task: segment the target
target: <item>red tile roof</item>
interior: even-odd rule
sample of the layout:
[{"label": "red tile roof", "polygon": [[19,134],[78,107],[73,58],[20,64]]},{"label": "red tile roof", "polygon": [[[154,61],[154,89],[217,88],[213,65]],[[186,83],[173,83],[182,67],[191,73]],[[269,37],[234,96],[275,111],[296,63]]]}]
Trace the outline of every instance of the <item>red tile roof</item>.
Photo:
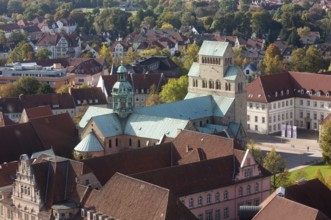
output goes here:
[{"label": "red tile roof", "polygon": [[18,162],[16,161],[12,161],[14,162],[0,164],[0,187],[11,185],[14,181],[16,177],[16,173],[18,166]]},{"label": "red tile roof", "polygon": [[84,102],[85,100],[88,105],[106,105],[107,103],[107,101],[105,95],[102,91],[101,88],[93,87],[91,88],[85,88],[77,89],[71,88],[69,91],[73,98],[76,106],[81,106]]},{"label": "red tile roof", "polygon": [[262,76],[255,79],[252,83],[247,86],[247,101],[260,102],[265,103],[284,99],[292,97],[297,97],[310,98],[318,100],[331,100],[331,90],[329,85],[331,85],[331,75],[300,72],[285,72],[283,73],[275,74],[268,76]]},{"label": "red tile roof", "polygon": [[44,94],[28,95],[24,95],[20,96],[20,99],[24,108],[32,108],[40,106],[46,106],[48,105],[51,109],[55,110],[60,109],[75,109],[75,104],[71,95],[67,93],[60,94],[54,93],[50,93],[52,94]]},{"label": "red tile roof", "polygon": [[76,127],[68,113],[62,113],[64,114],[55,115],[47,117],[32,119],[30,122],[33,128],[44,147],[46,149],[52,148],[54,150],[55,154],[69,158],[72,158],[72,152],[74,148],[79,142],[78,132]]},{"label": "red tile roof", "polygon": [[[28,120],[29,122],[29,120],[41,117],[52,116],[53,114],[51,108],[48,106],[39,106],[37,107],[24,109],[26,116]],[[24,115],[24,112],[23,113]]]},{"label": "red tile roof", "polygon": [[325,185],[317,179],[312,180],[293,185],[286,188],[285,192],[285,196],[286,198],[302,204],[316,209],[322,212],[331,219],[331,190]]},{"label": "red tile roof", "polygon": [[163,219],[167,220],[184,219],[196,219],[196,217],[174,196],[170,193],[168,189],[162,188],[149,183],[126,176],[122,174],[116,173],[101,190],[93,190],[85,205],[86,208],[93,207],[97,211],[113,217],[117,219],[134,219],[138,220],[153,219]]},{"label": "red tile roof", "polygon": [[290,200],[279,196],[276,196],[264,207],[254,216],[253,220],[280,220],[278,219],[287,220],[327,220],[331,219],[318,210],[304,205]]}]

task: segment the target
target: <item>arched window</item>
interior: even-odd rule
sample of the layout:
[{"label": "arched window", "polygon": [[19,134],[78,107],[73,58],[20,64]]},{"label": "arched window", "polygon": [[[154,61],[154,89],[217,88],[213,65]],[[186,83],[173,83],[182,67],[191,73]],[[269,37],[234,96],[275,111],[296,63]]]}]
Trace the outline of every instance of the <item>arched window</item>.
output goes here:
[{"label": "arched window", "polygon": [[206,203],[209,204],[211,203],[211,195],[209,193],[207,196]]},{"label": "arched window", "polygon": [[246,192],[246,194],[250,194],[251,192],[251,186],[249,185],[247,185]]},{"label": "arched window", "polygon": [[216,83],[216,89],[220,90],[221,88],[221,84],[219,80],[217,80]]},{"label": "arched window", "polygon": [[255,187],[253,188],[255,188],[255,192],[259,192],[259,183],[255,183]]},{"label": "arched window", "polygon": [[202,82],[202,87],[205,88],[207,88],[207,82],[204,78]]},{"label": "arched window", "polygon": [[239,196],[243,196],[243,189],[240,185],[238,193]]},{"label": "arched window", "polygon": [[193,198],[190,198],[189,203],[189,208],[193,208],[194,206],[194,202]]},{"label": "arched window", "polygon": [[203,204],[202,196],[199,196],[198,199],[198,206],[202,206]]},{"label": "arched window", "polygon": [[142,147],[141,146],[141,143],[139,139],[137,143],[138,148]]},{"label": "arched window", "polygon": [[213,80],[209,80],[209,88],[213,89],[214,87],[214,81]]},{"label": "arched window", "polygon": [[24,191],[23,186],[21,184],[21,192],[23,195]]},{"label": "arched window", "polygon": [[116,138],[115,140],[116,148],[118,145],[118,138]]},{"label": "arched window", "polygon": [[229,82],[228,86],[228,90],[231,91],[231,84]]},{"label": "arched window", "polygon": [[220,193],[218,192],[216,192],[215,197],[215,202],[220,202]]},{"label": "arched window", "polygon": [[129,146],[132,146],[132,141],[130,137],[129,142]]}]

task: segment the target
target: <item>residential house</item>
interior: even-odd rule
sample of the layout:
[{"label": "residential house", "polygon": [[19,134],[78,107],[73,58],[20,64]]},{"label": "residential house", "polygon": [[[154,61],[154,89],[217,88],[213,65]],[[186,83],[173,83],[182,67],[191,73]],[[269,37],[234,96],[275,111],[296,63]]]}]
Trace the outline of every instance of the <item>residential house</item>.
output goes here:
[{"label": "residential house", "polygon": [[60,94],[54,93],[50,93],[52,94],[45,94],[25,95],[21,95],[19,98],[22,103],[23,108],[32,108],[42,106],[49,106],[51,109],[54,115],[62,114],[63,113],[68,113],[73,118],[76,114],[76,107],[73,99],[71,95],[67,93]]},{"label": "residential house", "polygon": [[328,85],[331,83],[331,77],[325,74],[321,74],[297,72],[285,72],[268,76],[261,76],[256,78],[252,83],[247,86],[247,122],[249,131],[265,134],[275,133],[281,131],[281,125],[294,125],[298,128],[318,131],[318,126],[325,117],[330,114],[331,108],[330,89]]},{"label": "residential house", "polygon": [[88,106],[107,107],[107,101],[105,95],[102,91],[101,88],[95,87],[91,87],[93,88],[78,88],[80,89],[69,88],[69,93],[72,97],[74,101],[76,108],[75,110],[77,115],[82,114],[87,110]]},{"label": "residential house", "polygon": [[11,121],[16,122],[18,122],[21,116],[21,114],[23,110],[23,106],[19,98],[1,98],[0,101],[0,112],[2,112],[4,116],[8,117]]},{"label": "residential house", "polygon": [[243,71],[245,74],[248,82],[254,81],[253,80],[254,78],[261,75],[261,71],[258,68],[258,67],[257,63],[249,63],[251,64],[246,64],[243,69]]},{"label": "residential house", "polygon": [[66,19],[61,19],[57,21],[56,22],[56,23],[58,27],[59,32],[60,32],[64,31],[65,33],[70,34],[75,32],[77,28],[77,23],[73,21]]},{"label": "residential house", "polygon": [[6,38],[10,38],[8,37],[12,34],[10,33],[20,33],[21,31],[21,27],[18,25],[14,23],[9,23],[5,24],[0,24],[0,30],[4,32]]},{"label": "residential house", "polygon": [[39,106],[37,107],[31,108],[27,108],[23,109],[23,111],[20,118],[19,123],[24,123],[28,122],[32,119],[43,117],[46,117],[54,115],[50,107],[48,106]]},{"label": "residential house", "polygon": [[75,38],[72,36],[64,34],[56,33],[45,33],[42,37],[35,45],[35,51],[38,52],[41,48],[45,48],[49,50],[51,52],[51,56],[50,58],[73,57],[77,57],[81,54],[81,49],[80,40]]},{"label": "residential house", "polygon": [[320,39],[320,34],[317,30],[317,32],[310,31],[307,35],[303,36],[300,37],[300,42],[304,45],[313,45],[318,43]]},{"label": "residential house", "polygon": [[113,41],[111,48],[110,48],[112,55],[113,58],[116,59],[122,60],[126,53],[127,53],[128,49],[128,45],[124,44],[126,43],[122,41],[115,41],[114,43]]}]

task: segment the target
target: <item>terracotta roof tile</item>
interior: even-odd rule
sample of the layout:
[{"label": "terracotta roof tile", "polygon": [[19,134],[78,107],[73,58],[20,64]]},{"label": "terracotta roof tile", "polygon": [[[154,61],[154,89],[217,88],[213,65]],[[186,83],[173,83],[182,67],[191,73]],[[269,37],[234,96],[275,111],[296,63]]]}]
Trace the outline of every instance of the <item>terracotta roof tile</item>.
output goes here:
[{"label": "terracotta roof tile", "polygon": [[16,172],[18,167],[18,162],[16,161],[12,161],[14,162],[0,164],[0,187],[11,185],[14,181],[16,176]]},{"label": "terracotta roof tile", "polygon": [[135,219],[139,220],[148,219],[164,219],[168,220],[179,219],[196,219],[192,213],[166,189],[126,176],[122,174],[116,173],[100,191],[94,190],[92,192],[86,203],[85,207],[94,207],[96,211],[99,211],[105,214],[116,218],[117,219]]},{"label": "terracotta roof tile", "polygon": [[286,220],[325,220],[330,219],[318,210],[301,204],[279,196],[275,196],[271,201],[254,216],[253,220],[266,220],[264,219],[273,220],[279,219]]},{"label": "terracotta roof tile", "polygon": [[[24,115],[24,113],[27,118],[27,121],[24,122],[26,122],[32,119],[38,118],[41,117],[51,116],[53,115],[52,111],[49,106],[39,106],[37,107],[24,109],[23,113],[21,114]],[[22,116],[21,117],[22,119]]]},{"label": "terracotta roof tile", "polygon": [[60,155],[68,158],[72,158],[72,151],[77,144],[79,143],[78,132],[75,125],[72,120],[68,113],[62,113],[64,114],[55,115],[47,117],[32,119],[30,122],[32,126],[42,143],[45,149],[53,148],[56,155]]},{"label": "terracotta roof tile", "polygon": [[285,191],[285,196],[286,198],[305,205],[319,210],[322,212],[331,219],[331,190],[328,188],[321,182],[317,179],[315,179],[287,187]]},{"label": "terracotta roof tile", "polygon": [[24,108],[32,108],[40,106],[47,106],[47,105],[52,109],[75,109],[75,104],[71,95],[67,93],[60,94],[54,93],[50,93],[52,94],[46,94],[26,95],[21,95],[20,99]]},{"label": "terracotta roof tile", "polygon": [[263,102],[265,103],[288,98],[293,97],[313,98],[317,100],[330,100],[331,94],[331,90],[329,85],[331,84],[331,75],[309,73],[301,72],[285,72],[283,73],[275,74],[268,76],[262,76],[255,79],[252,83],[247,86],[247,100],[257,102]]},{"label": "terracotta roof tile", "polygon": [[77,89],[71,88],[69,91],[73,98],[76,106],[80,106],[84,103],[84,99],[88,105],[103,105],[107,104],[107,101],[105,95],[102,91],[101,88],[93,87],[91,88],[87,88]]}]

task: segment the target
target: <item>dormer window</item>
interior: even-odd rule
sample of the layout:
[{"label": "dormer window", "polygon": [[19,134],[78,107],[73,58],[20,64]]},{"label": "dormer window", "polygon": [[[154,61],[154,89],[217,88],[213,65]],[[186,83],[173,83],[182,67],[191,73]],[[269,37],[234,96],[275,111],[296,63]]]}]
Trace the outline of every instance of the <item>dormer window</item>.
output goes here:
[{"label": "dormer window", "polygon": [[282,97],[284,95],[284,91],[282,89],[281,94]]},{"label": "dormer window", "polygon": [[286,95],[289,95],[289,89],[286,90]]},{"label": "dormer window", "polygon": [[304,89],[301,89],[300,92],[302,94],[304,94]]},{"label": "dormer window", "polygon": [[326,96],[329,97],[329,92],[328,93],[327,91]]},{"label": "dormer window", "polygon": [[275,92],[275,97],[278,97],[278,92]]}]

